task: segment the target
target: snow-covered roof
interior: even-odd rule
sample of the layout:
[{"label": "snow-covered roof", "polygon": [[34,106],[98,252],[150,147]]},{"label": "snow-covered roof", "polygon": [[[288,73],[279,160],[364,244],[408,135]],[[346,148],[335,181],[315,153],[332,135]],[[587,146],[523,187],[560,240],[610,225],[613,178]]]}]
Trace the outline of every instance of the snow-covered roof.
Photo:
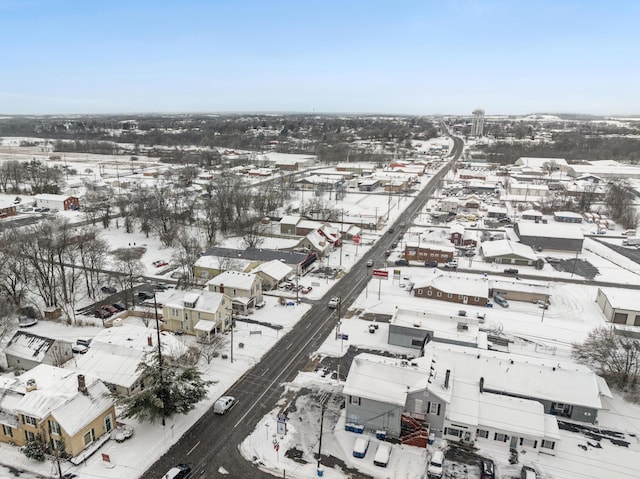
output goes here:
[{"label": "snow-covered roof", "polygon": [[[78,373],[47,365],[39,365],[20,376],[20,382],[26,386],[28,380],[33,379],[37,385],[37,389],[26,393],[15,407],[16,411],[42,420],[50,413],[69,435],[73,435],[97,416],[114,404],[109,391],[103,383],[94,376],[90,375],[84,375],[85,385],[87,389],[87,395],[78,390]],[[57,379],[53,382],[43,380],[44,376]]]},{"label": "snow-covered roof", "polygon": [[[147,353],[157,348],[157,330],[143,327],[123,324],[123,325],[102,330],[93,340],[87,353],[76,357],[76,362],[79,370],[85,371],[96,376],[106,383],[113,384],[127,388],[132,387],[139,375],[137,369]],[[161,332],[162,350],[164,356],[178,357],[186,351],[186,346],[171,334]]]},{"label": "snow-covered roof", "polygon": [[484,389],[526,398],[534,398],[598,409],[602,408],[600,397],[601,393],[596,374],[585,366],[574,363],[565,363],[557,361],[496,351],[462,347],[451,344],[431,342],[425,346],[425,356],[416,360],[423,365],[428,365],[432,358],[437,358],[438,374],[444,376],[444,369],[452,369],[455,382],[459,379],[479,385],[480,378],[484,378]]},{"label": "snow-covered roof", "polygon": [[522,216],[525,216],[542,217],[542,213],[536,210],[532,209],[529,209],[522,212]]},{"label": "snow-covered roof", "polygon": [[231,256],[203,255],[198,258],[194,264],[194,267],[204,268],[217,270],[224,269],[231,269],[239,271],[244,271],[252,264],[252,260],[238,258]]},{"label": "snow-covered roof", "polygon": [[638,294],[636,290],[606,287],[598,288],[606,297],[612,308],[617,309],[633,311],[640,311],[640,304],[638,301]]},{"label": "snow-covered roof", "polygon": [[185,303],[194,304],[194,307],[189,309],[212,312],[218,311],[221,305],[224,301],[224,294],[205,290],[191,290],[187,291],[181,290],[172,290],[169,295],[164,296],[163,303],[165,307],[181,309],[185,308]]},{"label": "snow-covered roof", "polygon": [[252,270],[252,273],[264,272],[263,273],[277,281],[281,281],[293,271],[293,268],[286,264],[281,261],[273,260],[268,262],[260,264]]},{"label": "snow-covered roof", "polygon": [[538,284],[533,284],[529,282],[517,280],[511,281],[506,278],[503,280],[490,280],[490,286],[495,290],[519,291],[524,292],[541,294],[549,296],[551,295],[551,289],[549,286]]},{"label": "snow-covered roof", "polygon": [[206,284],[209,285],[221,286],[222,285],[226,288],[232,288],[244,290],[249,290],[258,277],[254,274],[250,273],[245,273],[234,271],[226,271],[209,280]]},{"label": "snow-covered roof", "polygon": [[531,247],[523,244],[504,239],[503,240],[487,241],[483,242],[481,246],[483,256],[486,258],[492,258],[509,255],[514,255],[525,259],[534,261],[538,258]]},{"label": "snow-covered roof", "polygon": [[487,281],[481,279],[463,278],[458,276],[440,275],[433,277],[415,278],[414,291],[418,289],[425,288],[430,286],[434,288],[447,293],[458,294],[475,297],[488,297],[488,286]]},{"label": "snow-covered roof", "polygon": [[[476,318],[469,318],[457,316],[446,315],[424,310],[418,311],[405,309],[399,307],[390,321],[391,325],[433,332],[434,336],[434,340],[442,340],[463,342],[476,345],[479,343],[479,336],[486,337],[486,333],[479,331],[479,324]],[[460,322],[464,324],[464,328],[459,327]]]},{"label": "snow-covered roof", "polygon": [[295,225],[302,219],[299,215],[284,215],[279,222],[280,224]]},{"label": "snow-covered roof", "polygon": [[568,211],[559,211],[553,213],[554,217],[574,218],[578,219],[576,218],[582,219],[582,215],[579,213],[572,212]]},{"label": "snow-covered roof", "polygon": [[214,330],[216,326],[216,323],[212,321],[204,320],[199,320],[197,324],[193,327],[197,331],[210,332]]},{"label": "snow-covered roof", "polygon": [[525,166],[537,168],[544,168],[548,164],[554,164],[557,166],[567,166],[566,160],[562,158],[550,158],[528,157],[521,157],[516,160],[515,164]]},{"label": "snow-covered roof", "polygon": [[426,388],[429,370],[411,365],[394,358],[390,358],[364,353],[356,356],[353,361],[343,388],[343,393],[350,396],[361,397],[385,403],[405,407],[407,392]]},{"label": "snow-covered roof", "polygon": [[407,248],[415,248],[435,250],[437,251],[454,253],[456,250],[456,248],[450,244],[452,243],[444,244],[428,243],[422,241],[410,240],[405,243]]},{"label": "snow-covered roof", "polygon": [[39,194],[34,196],[36,200],[55,201],[59,201],[63,202],[69,198],[71,197],[67,195],[49,194]]},{"label": "snow-covered roof", "polygon": [[543,224],[537,223],[518,222],[517,225],[519,236],[545,237],[571,239],[584,239],[584,236],[580,227],[574,224],[563,224],[553,223]]},{"label": "snow-covered roof", "polygon": [[23,331],[17,331],[8,344],[4,352],[9,355],[34,361],[41,362],[44,358],[46,354],[56,341],[50,338],[44,337]]}]

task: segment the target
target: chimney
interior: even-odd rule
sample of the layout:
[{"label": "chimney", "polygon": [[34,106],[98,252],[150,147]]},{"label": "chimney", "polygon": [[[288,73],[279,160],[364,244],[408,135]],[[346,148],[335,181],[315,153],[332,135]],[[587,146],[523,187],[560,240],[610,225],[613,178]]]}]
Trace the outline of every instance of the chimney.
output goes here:
[{"label": "chimney", "polygon": [[480,380],[479,387],[480,393],[483,393],[484,389],[484,377],[481,377]]},{"label": "chimney", "polygon": [[83,394],[87,395],[88,393],[85,382],[85,376],[81,374],[78,374],[77,378],[78,382],[78,391],[82,392]]},{"label": "chimney", "polygon": [[151,335],[148,335],[147,340],[148,346],[152,347],[153,346],[153,342],[152,337]]},{"label": "chimney", "polygon": [[30,392],[34,390],[37,390],[37,384],[35,380],[36,379],[28,379],[26,383],[26,392]]},{"label": "chimney", "polygon": [[224,285],[222,282],[219,287],[220,291],[220,293],[224,294]]},{"label": "chimney", "polygon": [[447,369],[445,375],[444,385],[445,389],[448,389],[449,385],[450,375],[451,372],[450,369]]}]

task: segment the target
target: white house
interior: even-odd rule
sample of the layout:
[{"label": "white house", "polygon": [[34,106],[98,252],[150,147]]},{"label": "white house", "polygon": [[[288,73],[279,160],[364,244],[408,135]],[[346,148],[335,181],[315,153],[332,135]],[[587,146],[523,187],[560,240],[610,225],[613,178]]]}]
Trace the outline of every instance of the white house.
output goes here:
[{"label": "white house", "polygon": [[262,280],[257,274],[232,271],[226,271],[207,281],[206,286],[209,291],[225,294],[232,299],[233,309],[241,311],[246,313],[249,308],[253,308],[257,304],[262,302]]}]

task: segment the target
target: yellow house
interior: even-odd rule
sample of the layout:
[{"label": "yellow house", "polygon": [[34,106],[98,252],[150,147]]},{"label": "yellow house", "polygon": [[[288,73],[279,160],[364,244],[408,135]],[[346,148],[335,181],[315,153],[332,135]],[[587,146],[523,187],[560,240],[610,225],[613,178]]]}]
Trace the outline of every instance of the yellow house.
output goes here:
[{"label": "yellow house", "polygon": [[181,332],[199,337],[215,335],[220,332],[226,332],[230,327],[232,303],[231,298],[222,293],[204,290],[191,290],[187,291],[175,290],[169,296],[165,296],[163,307],[163,313],[164,329],[176,332]]},{"label": "yellow house", "polygon": [[193,274],[195,278],[206,281],[228,270],[247,272],[260,263],[258,262],[240,258],[235,258],[231,256],[213,255],[203,255],[193,264]]},{"label": "yellow house", "polygon": [[0,385],[0,441],[21,446],[39,437],[44,442],[52,446],[64,442],[64,451],[72,457],[78,456],[87,448],[100,442],[116,426],[116,417],[114,403],[106,386],[97,378],[52,366],[41,364],[13,380],[5,379]]}]

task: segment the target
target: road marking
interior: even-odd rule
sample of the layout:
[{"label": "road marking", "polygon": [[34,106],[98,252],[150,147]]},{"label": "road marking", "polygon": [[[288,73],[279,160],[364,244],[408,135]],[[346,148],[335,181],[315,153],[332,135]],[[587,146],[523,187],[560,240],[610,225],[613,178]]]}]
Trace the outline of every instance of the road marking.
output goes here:
[{"label": "road marking", "polygon": [[[239,424],[243,422],[246,417],[262,399],[276,382],[280,380],[281,376],[284,375],[289,366],[299,357],[304,350],[314,338],[312,336],[299,350],[297,354],[283,367],[281,373],[275,378],[272,381],[263,392],[246,412],[238,421],[234,426],[235,429]],[[322,329],[322,326],[328,322],[329,318],[327,318],[319,327],[318,329]]]},{"label": "road marking", "polygon": [[268,372],[270,368],[266,368],[262,373],[261,376],[263,376]]},{"label": "road marking", "polygon": [[202,441],[198,441],[186,454],[187,456],[191,454],[200,443]]},{"label": "road marking", "polygon": [[287,347],[286,346],[286,350],[289,350],[293,345],[293,343],[289,343]]}]

